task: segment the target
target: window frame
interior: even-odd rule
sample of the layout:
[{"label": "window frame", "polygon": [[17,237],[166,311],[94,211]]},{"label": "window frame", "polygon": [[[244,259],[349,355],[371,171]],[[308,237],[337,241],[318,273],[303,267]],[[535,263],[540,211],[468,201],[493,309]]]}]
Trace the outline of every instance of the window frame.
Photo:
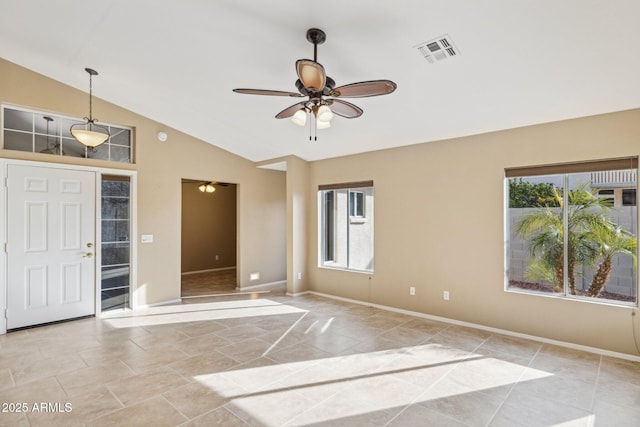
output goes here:
[{"label": "window frame", "polygon": [[365,218],[365,195],[363,191],[348,189],[349,199],[349,216],[352,218]]},{"label": "window frame", "polygon": [[[373,211],[368,214],[367,209],[373,209],[373,205],[366,202],[368,191],[370,197],[374,198],[374,190],[373,181],[361,181],[338,184],[319,185],[317,199],[319,204],[318,209],[318,267],[323,268],[371,274],[374,272],[374,234]],[[351,267],[351,252],[353,248],[351,240],[351,227],[359,227],[369,227],[370,236],[370,252],[371,256],[370,267],[365,269]],[[339,222],[337,218],[339,211],[338,190],[343,190],[346,194],[346,207]],[[362,194],[360,204],[361,210],[351,206],[353,201],[358,199],[357,193]],[[339,230],[341,226],[346,227],[345,241],[339,239]],[[346,258],[346,262],[338,260],[340,249]],[[345,223],[340,223],[343,218]],[[350,215],[361,213],[362,215]]]},{"label": "window frame", "polygon": [[[562,215],[564,234],[563,250],[564,256],[564,276],[562,286],[562,292],[547,292],[528,289],[522,289],[510,286],[512,230],[510,206],[509,184],[511,179],[520,178],[529,178],[539,176],[561,176],[563,190],[562,201],[565,206],[569,205],[568,194],[570,177],[580,173],[590,173],[602,171],[633,170],[636,175],[636,181],[633,190],[637,193],[639,183],[637,179],[638,169],[638,157],[621,158],[604,160],[514,168],[505,168],[503,183],[504,205],[504,236],[505,240],[504,257],[504,291],[521,294],[541,296],[608,305],[619,307],[640,307],[640,269],[635,267],[631,276],[635,282],[635,302],[621,301],[614,299],[575,295],[570,294],[569,290],[568,269],[567,234],[568,209],[562,209]],[[637,241],[640,222],[639,217],[636,212],[634,227],[636,231],[635,236]],[[640,254],[640,248],[636,248],[636,260]],[[612,197],[607,194],[602,194],[603,198]]]},{"label": "window frame", "polygon": [[[77,143],[74,138],[63,135],[63,126],[58,126],[57,134],[51,133],[47,134],[37,130],[35,121],[32,123],[31,130],[15,129],[6,127],[6,110],[10,110],[32,114],[36,116],[48,116],[60,121],[65,120],[80,124],[85,123],[84,119],[68,115],[19,106],[3,102],[0,106],[0,116],[1,122],[0,131],[0,148],[4,150],[28,153],[44,154],[61,157],[89,159],[106,161],[116,163],[131,164],[135,164],[134,153],[134,131],[132,127],[114,124],[113,123],[100,121],[99,124],[108,127],[110,131],[110,137],[106,142],[95,148],[84,147],[84,156],[65,156],[61,150],[59,153],[46,153],[38,152],[36,148],[36,137],[47,137],[47,147],[50,135],[64,149],[64,141],[73,141]],[[17,150],[10,148],[5,148],[6,143],[5,136],[6,131],[27,135],[31,135],[32,145],[31,150]],[[116,160],[112,159],[112,148],[122,148],[127,149],[129,161]],[[129,131],[128,145],[123,145],[112,141],[113,138],[122,131]],[[90,157],[89,153],[98,151],[105,148],[108,150],[107,158]]]}]

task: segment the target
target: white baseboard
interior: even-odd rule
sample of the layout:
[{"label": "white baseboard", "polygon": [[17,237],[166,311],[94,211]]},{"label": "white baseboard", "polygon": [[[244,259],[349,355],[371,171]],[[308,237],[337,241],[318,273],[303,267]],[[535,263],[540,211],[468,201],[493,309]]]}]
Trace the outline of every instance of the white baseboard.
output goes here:
[{"label": "white baseboard", "polygon": [[[296,297],[307,295],[312,293],[312,291],[305,291],[301,292],[293,293],[287,292],[285,296]],[[317,295],[324,296],[323,294],[317,293]]]},{"label": "white baseboard", "polygon": [[242,287],[236,287],[236,290],[241,291],[245,291],[263,287],[280,285],[285,284],[287,283],[285,279],[284,281],[278,281],[255,285]]},{"label": "white baseboard", "polygon": [[229,270],[236,269],[236,266],[232,266],[230,267],[226,267],[210,269],[194,271],[184,272],[180,274],[182,275],[190,275],[194,274],[211,272]]},{"label": "white baseboard", "polygon": [[355,304],[364,305],[384,310],[413,316],[455,325],[473,328],[503,335],[526,339],[567,348],[603,355],[636,362],[640,362],[640,356],[636,356],[628,354],[611,351],[603,349],[540,337],[487,326],[428,314],[401,309],[393,307],[346,298],[314,291],[305,291],[291,295],[287,293],[288,296],[300,296],[309,294]]}]

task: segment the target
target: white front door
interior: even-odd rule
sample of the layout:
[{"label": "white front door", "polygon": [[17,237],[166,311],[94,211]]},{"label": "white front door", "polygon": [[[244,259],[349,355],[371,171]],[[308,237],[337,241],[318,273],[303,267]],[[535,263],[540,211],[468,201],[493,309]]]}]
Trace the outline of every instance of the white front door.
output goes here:
[{"label": "white front door", "polygon": [[7,251],[8,255],[7,329],[11,329],[95,314],[95,172],[17,165],[8,165]]}]

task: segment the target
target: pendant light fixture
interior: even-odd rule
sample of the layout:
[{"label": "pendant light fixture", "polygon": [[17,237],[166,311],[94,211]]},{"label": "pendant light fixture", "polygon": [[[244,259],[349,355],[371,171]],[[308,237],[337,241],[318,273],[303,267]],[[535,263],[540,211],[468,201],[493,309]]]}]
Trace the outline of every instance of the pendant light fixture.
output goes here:
[{"label": "pendant light fixture", "polygon": [[85,70],[89,75],[89,117],[84,117],[85,123],[78,123],[71,126],[70,131],[73,136],[77,141],[86,146],[92,148],[100,145],[106,141],[110,136],[108,128],[97,124],[97,119],[92,117],[92,77],[99,74],[98,72],[90,68],[85,68]]}]

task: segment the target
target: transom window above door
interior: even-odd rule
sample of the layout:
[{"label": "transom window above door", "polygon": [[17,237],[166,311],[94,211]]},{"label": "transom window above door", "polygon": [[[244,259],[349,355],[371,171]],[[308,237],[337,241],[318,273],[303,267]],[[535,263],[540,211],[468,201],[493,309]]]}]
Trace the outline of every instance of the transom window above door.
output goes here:
[{"label": "transom window above door", "polygon": [[100,122],[104,126],[109,129],[110,136],[104,144],[94,148],[88,148],[74,139],[70,132],[70,127],[75,124],[82,123],[84,119],[54,114],[12,106],[2,105],[2,149],[70,157],[95,159],[126,163],[133,163],[133,156],[132,129]]}]

